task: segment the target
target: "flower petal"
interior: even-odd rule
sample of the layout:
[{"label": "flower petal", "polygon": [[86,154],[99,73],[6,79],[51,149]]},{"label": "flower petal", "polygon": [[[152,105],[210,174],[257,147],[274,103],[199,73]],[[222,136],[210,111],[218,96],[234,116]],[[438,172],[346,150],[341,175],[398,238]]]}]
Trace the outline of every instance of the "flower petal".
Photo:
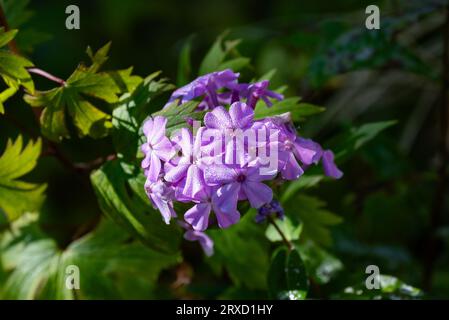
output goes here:
[{"label": "flower petal", "polygon": [[213,247],[214,243],[213,243],[212,239],[203,232],[192,230],[187,230],[184,235],[184,239],[185,239],[189,241],[198,241],[200,244],[204,252],[207,256],[209,256],[213,255]]},{"label": "flower petal", "polygon": [[161,161],[152,151],[150,158],[150,164],[147,177],[150,181],[155,182],[158,180],[160,172],[161,172]]},{"label": "flower petal", "polygon": [[240,218],[240,214],[237,210],[238,192],[239,194],[240,186],[238,183],[231,183],[219,188],[216,192],[212,197],[212,203],[213,209],[217,218],[218,225],[222,228],[226,228],[238,222]]},{"label": "flower petal", "polygon": [[167,121],[166,117],[160,116],[156,116],[153,120],[153,127],[151,131],[151,136],[148,137],[153,145],[159,142],[165,135],[165,129]]},{"label": "flower petal", "polygon": [[205,188],[206,187],[202,170],[196,165],[190,165],[187,171],[187,176],[185,186],[183,190],[184,195],[193,199],[197,197]]},{"label": "flower petal", "polygon": [[185,213],[184,217],[185,221],[191,225],[193,229],[199,231],[203,231],[207,229],[208,225],[211,208],[211,204],[207,203],[200,203],[195,205]]},{"label": "flower petal", "polygon": [[[267,180],[271,180],[275,177],[277,173],[277,169],[275,168],[271,170],[270,171],[267,167],[266,169],[262,171],[262,168],[257,166],[252,166],[254,167],[248,167],[246,174],[247,180],[253,182],[258,182]],[[264,172],[266,174],[261,174],[261,172]]]},{"label": "flower petal", "polygon": [[273,193],[270,187],[262,183],[258,182],[245,181],[242,185],[242,187],[250,203],[252,208],[258,208],[265,204],[270,202],[273,197]]},{"label": "flower petal", "polygon": [[328,150],[327,150],[323,152],[323,156],[322,160],[323,164],[323,168],[326,175],[334,178],[337,179],[341,178],[343,176],[343,172],[338,169],[334,162],[334,155],[332,151]]},{"label": "flower petal", "polygon": [[209,185],[213,186],[214,185],[220,185],[228,183],[235,181],[237,176],[237,172],[233,169],[227,166],[223,165],[213,165],[204,167],[204,174],[205,182]]},{"label": "flower petal", "polygon": [[172,203],[162,199],[160,196],[154,193],[150,193],[150,197],[154,204],[160,212],[166,224],[169,224],[172,217],[176,217],[176,214],[173,208],[173,207]]},{"label": "flower petal", "polygon": [[322,153],[322,149],[320,145],[310,139],[305,139],[298,136],[294,144],[295,148],[294,151],[297,158],[304,164],[309,165],[313,163],[317,163],[320,158]]},{"label": "flower petal", "polygon": [[174,148],[168,138],[164,136],[153,146],[153,152],[155,152],[160,159],[164,161],[169,161],[175,154]]},{"label": "flower petal", "polygon": [[205,117],[204,118],[204,122],[207,128],[218,129],[227,129],[232,128],[232,121],[230,116],[226,109],[221,106],[218,106],[210,112],[206,113]]},{"label": "flower petal", "polygon": [[233,126],[235,128],[245,128],[251,125],[252,122],[254,117],[254,113],[253,109],[246,104],[247,103],[236,102],[231,105],[229,113],[232,120]]},{"label": "flower petal", "polygon": [[293,154],[291,152],[281,171],[282,176],[284,179],[291,180],[295,180],[299,178],[304,172],[302,168],[301,168]]},{"label": "flower petal", "polygon": [[165,173],[164,178],[167,182],[175,183],[179,181],[184,178],[187,174],[187,170],[189,169],[190,165],[191,164],[181,164],[181,163],[176,166],[171,168],[170,170]]},{"label": "flower petal", "polygon": [[153,120],[152,118],[148,118],[144,123],[143,128],[143,132],[147,138],[151,135],[153,127]]},{"label": "flower petal", "polygon": [[146,153],[144,158],[141,163],[141,167],[144,169],[148,168],[149,167],[151,163],[151,159],[152,151],[150,151]]}]

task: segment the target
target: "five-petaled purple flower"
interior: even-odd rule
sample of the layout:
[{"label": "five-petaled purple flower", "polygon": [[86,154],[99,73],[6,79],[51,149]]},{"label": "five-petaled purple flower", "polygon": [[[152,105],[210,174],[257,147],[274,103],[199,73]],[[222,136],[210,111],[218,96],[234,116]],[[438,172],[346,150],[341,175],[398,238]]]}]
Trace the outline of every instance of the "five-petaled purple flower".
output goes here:
[{"label": "five-petaled purple flower", "polygon": [[152,182],[156,182],[162,169],[161,161],[168,161],[173,156],[174,150],[170,141],[165,135],[165,130],[167,119],[161,116],[156,116],[154,119],[150,118],[143,124],[143,131],[146,137],[147,141],[146,143],[142,145],[141,149],[145,156],[142,162],[142,168],[144,169],[148,179]]}]

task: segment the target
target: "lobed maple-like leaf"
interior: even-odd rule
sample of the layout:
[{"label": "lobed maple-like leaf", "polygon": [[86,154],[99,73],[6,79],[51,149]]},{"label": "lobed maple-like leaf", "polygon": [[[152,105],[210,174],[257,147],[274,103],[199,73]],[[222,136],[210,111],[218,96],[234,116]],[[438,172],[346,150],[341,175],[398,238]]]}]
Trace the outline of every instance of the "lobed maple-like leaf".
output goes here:
[{"label": "lobed maple-like leaf", "polygon": [[35,142],[31,141],[24,147],[22,137],[20,136],[14,141],[9,140],[5,150],[0,157],[0,210],[5,216],[7,221],[11,221],[17,218],[25,212],[29,212],[38,210],[44,199],[44,192],[46,188],[46,184],[36,184],[22,181],[17,179],[32,171],[35,167],[41,150],[41,139]]},{"label": "lobed maple-like leaf", "polygon": [[24,97],[25,101],[34,107],[44,107],[41,117],[41,128],[44,135],[52,140],[59,140],[70,137],[67,121],[67,114],[69,115],[78,131],[79,136],[89,136],[95,138],[100,138],[106,136],[112,126],[111,121],[111,116],[108,112],[111,104],[118,102],[120,94],[135,87],[141,81],[140,77],[130,75],[133,68],[112,72],[102,72],[98,71],[107,59],[107,53],[110,47],[109,43],[94,54],[90,48],[86,51],[92,60],[92,64],[89,68],[81,63],[73,73],[62,86],[46,91],[38,91],[34,94],[29,94]]}]

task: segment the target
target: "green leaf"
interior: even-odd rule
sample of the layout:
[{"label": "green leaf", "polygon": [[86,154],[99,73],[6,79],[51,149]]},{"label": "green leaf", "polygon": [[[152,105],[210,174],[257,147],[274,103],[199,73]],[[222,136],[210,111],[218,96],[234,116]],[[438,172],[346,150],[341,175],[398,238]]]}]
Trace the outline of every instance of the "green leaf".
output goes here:
[{"label": "green leaf", "polygon": [[339,141],[334,149],[336,152],[336,161],[341,162],[348,158],[349,156],[372,140],[377,136],[383,131],[391,127],[397,123],[394,119],[389,121],[375,122],[371,123],[367,123],[355,128],[351,128],[350,131],[344,134],[338,138]]},{"label": "green leaf", "polygon": [[255,211],[252,210],[244,215],[240,221],[227,229],[217,230],[210,230],[208,233],[214,241],[214,255],[208,259],[208,263],[215,264],[225,268],[228,271],[229,275],[236,286],[243,285],[250,289],[266,289],[266,275],[269,267],[268,244],[264,236],[263,231],[254,221]]},{"label": "green leaf", "polygon": [[305,237],[313,240],[317,243],[328,246],[332,243],[332,239],[329,227],[341,223],[342,218],[324,209],[325,203],[318,198],[300,194],[283,204],[287,216],[298,218],[303,224],[302,235]]},{"label": "green leaf", "polygon": [[[290,217],[286,216],[281,220],[276,220],[275,222],[286,238],[290,241],[298,240],[300,236],[302,229],[302,225],[300,221],[294,217]],[[265,236],[272,242],[278,242],[283,240],[279,233],[273,225],[269,224],[266,230]]]},{"label": "green leaf", "polygon": [[[199,75],[202,75],[216,71],[219,71],[224,69],[222,66],[225,60],[230,53],[237,47],[241,40],[237,40],[223,41],[227,34],[227,32],[225,32],[217,38],[217,39],[207,53],[200,66],[199,71]],[[241,60],[237,63],[241,66],[243,61]],[[235,60],[233,63],[236,64]]]},{"label": "green leaf", "polygon": [[157,76],[161,73],[157,72],[150,75],[142,82],[138,86],[132,93],[123,95],[118,103],[112,114],[112,121],[113,127],[112,136],[115,148],[119,157],[134,161],[138,152],[139,147],[144,143],[144,137],[141,128],[143,122],[152,111],[159,109],[157,97],[174,88],[171,84],[168,84],[166,79],[156,80]]},{"label": "green leaf", "polygon": [[18,89],[13,87],[9,87],[2,92],[0,94],[0,114],[3,114],[4,112],[4,107],[3,103],[17,92]]},{"label": "green leaf", "polygon": [[134,75],[132,74],[133,68],[134,67],[129,67],[128,69],[113,71],[108,71],[108,73],[119,88],[121,93],[133,92],[137,87],[143,80],[140,76]]},{"label": "green leaf", "polygon": [[[45,136],[55,141],[70,137],[66,124],[66,112],[68,112],[78,130],[79,137],[83,137],[87,135],[94,138],[102,138],[108,134],[112,125],[110,120],[111,116],[106,112],[101,110],[100,103],[107,104],[117,103],[118,99],[118,94],[130,86],[135,86],[137,79],[133,79],[130,74],[130,69],[113,73],[97,72],[102,63],[104,63],[109,46],[107,45],[94,54],[89,50],[87,50],[93,61],[92,67],[88,68],[80,65],[68,79],[63,86],[46,91],[41,91],[37,92],[33,95],[25,95],[25,101],[34,107],[43,107],[44,109],[41,118],[42,131]],[[123,83],[117,83],[119,77]]]},{"label": "green leaf", "polygon": [[313,278],[316,283],[321,285],[329,283],[343,268],[342,262],[334,256],[311,241],[302,242],[298,247],[306,267],[307,273]]},{"label": "green leaf", "polygon": [[[34,66],[32,62],[18,55],[12,53],[5,50],[0,50],[0,76],[5,82],[8,86],[16,89],[20,86],[22,86],[30,92],[33,93],[34,91],[34,84],[29,73],[26,68]],[[5,46],[12,40],[13,40],[17,33],[17,30],[12,30],[5,32],[3,28],[0,28],[0,48]]]},{"label": "green leaf", "polygon": [[275,299],[297,300],[301,299],[305,299],[309,287],[309,283],[305,266],[298,251],[296,249],[290,250],[282,247],[274,253],[269,270],[267,279],[270,296]]},{"label": "green leaf", "polygon": [[317,185],[324,179],[324,175],[309,175],[305,174],[298,179],[289,183],[287,188],[286,189],[283,193],[281,199],[282,202],[286,202],[300,190],[308,189],[313,187]]},{"label": "green leaf", "polygon": [[178,65],[177,79],[177,83],[178,87],[180,87],[186,84],[190,81],[192,73],[191,60],[191,50],[193,37],[191,35],[186,41],[182,48],[179,58]]},{"label": "green leaf", "polygon": [[5,32],[3,27],[1,27],[0,30],[0,48],[1,48],[7,45],[10,41],[14,39],[18,31],[19,30],[10,30]]},{"label": "green leaf", "polygon": [[[72,243],[64,250],[60,249],[53,240],[38,232],[37,222],[32,220],[28,225],[21,229],[14,228],[14,233],[7,233],[0,244],[1,259],[5,267],[10,273],[0,291],[0,297],[4,299],[119,299],[127,298],[147,299],[152,297],[152,293],[161,270],[178,263],[180,259],[179,254],[162,254],[145,247],[132,239],[112,222],[105,220],[93,231]],[[79,271],[80,288],[76,290],[67,288],[66,283],[67,276],[71,274],[68,270],[68,266],[76,266]]]},{"label": "green leaf", "polygon": [[236,72],[241,70],[248,66],[249,66],[251,60],[249,58],[243,57],[238,57],[225,62],[221,63],[217,69],[217,70],[221,70],[230,69]]},{"label": "green leaf", "polygon": [[99,169],[95,171],[91,174],[91,181],[99,202],[100,207],[104,213],[124,228],[131,234],[137,237],[146,245],[151,248],[158,251],[172,253],[177,251],[180,241],[180,228],[174,224],[168,225],[164,223],[160,214],[157,210],[153,209],[148,198],[145,193],[144,188],[145,178],[140,168],[131,166],[124,163],[119,160],[113,160],[105,164]]},{"label": "green leaf", "polygon": [[307,103],[300,102],[302,98],[296,97],[292,97],[280,101],[274,102],[272,106],[268,107],[265,103],[257,103],[255,111],[255,119],[261,119],[278,115],[289,112],[293,121],[297,121],[304,117],[316,114],[324,111],[326,109]]},{"label": "green leaf", "polygon": [[34,14],[34,11],[28,9],[30,0],[3,0],[0,1],[9,25],[12,29],[19,29],[20,31],[15,40],[18,46],[22,52],[28,53],[32,52],[33,48],[37,45],[51,38],[51,35],[43,32],[34,28],[30,28],[27,24]]},{"label": "green leaf", "polygon": [[46,188],[46,184],[35,184],[21,181],[17,179],[32,171],[35,167],[41,150],[41,140],[34,142],[30,141],[24,148],[21,135],[20,135],[14,142],[9,140],[4,152],[0,157],[0,212],[6,216],[7,220],[11,221],[17,218],[25,212],[38,210],[44,199],[44,192]]},{"label": "green leaf", "polygon": [[169,105],[162,110],[153,114],[153,116],[163,116],[167,118],[166,130],[168,136],[175,131],[182,128],[187,126],[187,119],[191,119],[200,121],[203,119],[205,112],[197,112],[196,109],[199,103],[195,101],[190,101],[178,106],[176,102]]},{"label": "green leaf", "polygon": [[99,70],[108,59],[108,54],[111,46],[111,42],[108,42],[108,43],[98,50],[95,54],[92,50],[90,46],[89,45],[86,51],[87,55],[91,58],[92,64],[89,68],[89,72],[95,73]]},{"label": "green leaf", "polygon": [[27,8],[29,4],[30,0],[2,0],[2,6],[8,21],[9,25],[15,28],[17,28],[21,26],[28,21],[32,17],[32,12]]},{"label": "green leaf", "polygon": [[271,70],[267,72],[261,76],[257,79],[256,78],[251,81],[252,82],[259,82],[265,80],[271,80],[276,73],[278,71],[275,69],[271,69]]}]

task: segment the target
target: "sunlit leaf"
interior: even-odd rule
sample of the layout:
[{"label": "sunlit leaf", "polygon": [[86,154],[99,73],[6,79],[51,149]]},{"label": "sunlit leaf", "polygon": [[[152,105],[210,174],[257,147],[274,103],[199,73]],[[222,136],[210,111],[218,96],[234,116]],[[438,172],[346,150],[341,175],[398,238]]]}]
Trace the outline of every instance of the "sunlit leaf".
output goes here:
[{"label": "sunlit leaf", "polygon": [[[8,51],[4,50],[0,50],[0,76],[9,87],[17,89],[20,86],[22,86],[30,92],[33,93],[34,91],[34,84],[28,71],[27,70],[28,67],[32,67],[33,63],[26,59],[18,55]],[[17,33],[17,30],[4,31],[4,28],[0,28],[0,48],[5,46],[12,40],[13,40]]]},{"label": "sunlit leaf", "polygon": [[[302,229],[302,225],[300,221],[294,217],[285,216],[283,220],[276,220],[275,222],[284,235],[287,240],[291,241],[298,240],[300,236]],[[269,224],[266,230],[266,236],[270,241],[274,242],[278,242],[283,241],[283,239],[275,227],[271,224]]]},{"label": "sunlit leaf", "polygon": [[101,72],[97,72],[99,67],[105,62],[109,45],[107,45],[94,54],[90,49],[88,52],[93,62],[92,66],[88,68],[81,64],[68,79],[64,85],[47,91],[39,91],[32,95],[25,95],[25,101],[34,107],[44,107],[41,117],[42,133],[52,140],[58,140],[69,137],[69,132],[66,123],[66,112],[70,115],[81,137],[88,135],[94,138],[100,138],[106,136],[109,132],[112,126],[111,121],[111,116],[100,105],[99,101],[106,105],[114,103],[118,101],[118,94],[131,87],[135,86],[138,79],[133,79],[130,74],[130,69],[113,73]]},{"label": "sunlit leaf", "polygon": [[36,211],[41,205],[44,199],[44,192],[46,188],[46,184],[36,184],[22,181],[18,179],[30,172],[35,168],[41,149],[41,139],[35,142],[31,141],[24,147],[21,135],[14,141],[9,140],[5,150],[0,157],[0,212],[6,216],[7,220],[11,221],[17,218],[26,211]]},{"label": "sunlit leaf", "polygon": [[4,112],[4,104],[3,104],[6,100],[12,96],[17,92],[17,88],[13,87],[9,87],[2,92],[0,92],[0,114],[3,114]]}]

